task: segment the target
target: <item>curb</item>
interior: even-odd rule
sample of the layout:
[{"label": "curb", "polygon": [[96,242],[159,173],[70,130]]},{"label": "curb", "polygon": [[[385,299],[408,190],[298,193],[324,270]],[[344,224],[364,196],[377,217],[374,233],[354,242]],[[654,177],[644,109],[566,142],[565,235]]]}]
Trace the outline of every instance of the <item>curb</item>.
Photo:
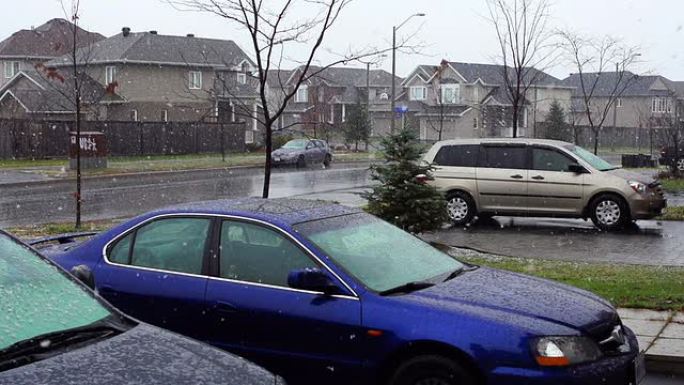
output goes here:
[{"label": "curb", "polygon": [[652,373],[679,375],[684,375],[684,358],[669,356],[646,354],[645,359],[647,372]]}]

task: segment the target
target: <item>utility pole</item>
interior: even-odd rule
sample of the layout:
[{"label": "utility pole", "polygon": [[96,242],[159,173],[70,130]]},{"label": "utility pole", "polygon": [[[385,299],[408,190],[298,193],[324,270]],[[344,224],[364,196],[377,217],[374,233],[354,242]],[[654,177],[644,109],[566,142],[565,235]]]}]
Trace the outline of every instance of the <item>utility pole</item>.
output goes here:
[{"label": "utility pole", "polygon": [[392,81],[391,90],[391,111],[390,130],[393,134],[395,130],[395,108],[396,88],[395,84],[396,72],[396,33],[398,29],[408,22],[411,18],[416,17],[421,17],[425,16],[425,13],[417,13],[412,15],[405,19],[402,23],[397,26],[393,26],[392,35],[392,76],[391,83]]}]

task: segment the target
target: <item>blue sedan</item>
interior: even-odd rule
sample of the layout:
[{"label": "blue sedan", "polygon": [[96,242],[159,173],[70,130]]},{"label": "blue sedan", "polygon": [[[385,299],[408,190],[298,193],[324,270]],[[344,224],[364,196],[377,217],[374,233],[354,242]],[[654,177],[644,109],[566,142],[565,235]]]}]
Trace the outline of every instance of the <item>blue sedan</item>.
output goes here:
[{"label": "blue sedan", "polygon": [[602,298],[572,287],[523,275],[465,264],[389,224],[359,210],[325,202],[284,199],[264,200],[254,198],[239,200],[204,202],[177,206],[144,214],[78,245],[69,244],[51,252],[53,260],[68,269],[75,268],[83,279],[92,280],[101,295],[130,315],[242,355],[296,383],[337,384],[445,385],[496,384],[591,384],[624,385],[638,383],[643,376],[643,362],[634,333],[623,326],[614,308]]}]

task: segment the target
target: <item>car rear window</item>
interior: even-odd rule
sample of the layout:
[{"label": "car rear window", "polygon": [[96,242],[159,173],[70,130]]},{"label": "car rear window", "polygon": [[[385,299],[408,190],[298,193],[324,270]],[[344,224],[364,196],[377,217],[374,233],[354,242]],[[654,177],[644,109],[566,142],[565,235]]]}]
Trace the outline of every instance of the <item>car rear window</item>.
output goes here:
[{"label": "car rear window", "polygon": [[514,169],[527,169],[527,148],[524,146],[503,146],[482,146],[480,154],[480,167],[489,168]]},{"label": "car rear window", "polygon": [[463,167],[476,167],[477,165],[478,156],[480,145],[450,145],[448,146],[443,146],[437,153],[434,159],[434,163],[440,166]]}]

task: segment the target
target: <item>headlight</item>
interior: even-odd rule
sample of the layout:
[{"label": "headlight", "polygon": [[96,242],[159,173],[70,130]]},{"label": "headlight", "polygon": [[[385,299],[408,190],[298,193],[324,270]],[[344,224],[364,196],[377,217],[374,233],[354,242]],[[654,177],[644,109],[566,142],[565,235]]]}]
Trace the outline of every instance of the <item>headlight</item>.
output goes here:
[{"label": "headlight", "polygon": [[642,194],[646,192],[646,190],[647,186],[644,184],[637,181],[629,181],[628,183],[633,190],[638,193]]},{"label": "headlight", "polygon": [[545,337],[534,340],[532,348],[537,363],[541,366],[566,366],[599,360],[602,354],[597,344],[591,339],[584,337]]}]

